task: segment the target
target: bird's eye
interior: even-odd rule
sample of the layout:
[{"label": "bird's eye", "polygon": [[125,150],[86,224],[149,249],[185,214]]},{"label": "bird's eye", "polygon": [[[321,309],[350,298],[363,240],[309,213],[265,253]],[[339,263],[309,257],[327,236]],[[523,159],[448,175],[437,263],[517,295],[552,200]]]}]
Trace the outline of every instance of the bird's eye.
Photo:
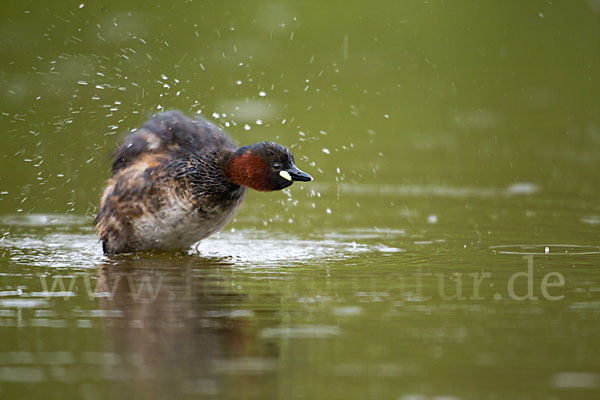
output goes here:
[{"label": "bird's eye", "polygon": [[277,170],[281,170],[281,165],[278,163],[274,163],[273,165],[273,169],[279,171]]}]

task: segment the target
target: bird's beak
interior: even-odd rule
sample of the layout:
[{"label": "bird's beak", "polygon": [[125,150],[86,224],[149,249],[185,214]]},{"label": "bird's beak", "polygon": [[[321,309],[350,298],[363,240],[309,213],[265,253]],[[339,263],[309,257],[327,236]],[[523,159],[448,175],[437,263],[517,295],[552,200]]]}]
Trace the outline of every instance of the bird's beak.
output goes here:
[{"label": "bird's beak", "polygon": [[294,165],[288,169],[280,172],[280,175],[286,179],[290,181],[301,181],[305,182],[313,180],[312,176],[300,170]]}]

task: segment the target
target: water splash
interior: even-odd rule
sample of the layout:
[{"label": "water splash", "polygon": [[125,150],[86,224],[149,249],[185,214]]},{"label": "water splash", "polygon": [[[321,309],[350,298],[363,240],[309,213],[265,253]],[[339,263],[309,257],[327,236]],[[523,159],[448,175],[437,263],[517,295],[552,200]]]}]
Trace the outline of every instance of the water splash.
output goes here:
[{"label": "water splash", "polygon": [[[366,253],[398,253],[406,250],[380,243],[406,234],[403,229],[353,229],[341,232],[330,232],[314,233],[307,237],[300,237],[279,232],[246,230],[233,230],[212,236],[200,242],[190,251],[191,255],[245,267],[262,267],[293,266],[354,258]],[[0,242],[0,249],[11,262],[18,265],[65,269],[87,269],[94,268],[110,260],[104,255],[98,237],[92,231],[90,220],[86,217],[48,214],[32,214],[28,215],[5,216],[0,219],[0,224],[9,228]],[[148,254],[143,256],[152,257]]]}]

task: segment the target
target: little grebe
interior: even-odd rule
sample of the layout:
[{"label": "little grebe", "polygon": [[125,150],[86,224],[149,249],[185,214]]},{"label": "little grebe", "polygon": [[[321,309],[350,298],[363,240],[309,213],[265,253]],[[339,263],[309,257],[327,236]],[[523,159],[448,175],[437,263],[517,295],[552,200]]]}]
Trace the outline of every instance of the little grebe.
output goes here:
[{"label": "little grebe", "polygon": [[278,144],[263,142],[237,148],[229,137],[219,128],[203,118],[190,119],[177,110],[157,114],[140,128],[127,136],[122,146],[117,150],[112,167],[112,175],[102,196],[100,210],[94,223],[103,244],[104,253],[110,254],[157,249],[168,250],[188,249],[192,244],[222,229],[237,212],[244,199],[248,187],[261,191],[283,190],[295,181],[311,181],[312,177],[295,166],[294,158],[288,149]]}]

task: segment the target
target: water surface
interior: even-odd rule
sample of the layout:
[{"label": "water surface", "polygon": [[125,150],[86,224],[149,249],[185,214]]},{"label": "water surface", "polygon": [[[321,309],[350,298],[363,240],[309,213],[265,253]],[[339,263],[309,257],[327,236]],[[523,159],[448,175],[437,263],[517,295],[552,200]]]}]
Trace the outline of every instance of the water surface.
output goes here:
[{"label": "water surface", "polygon": [[[121,2],[85,3],[3,3],[0,27],[0,149],[0,398],[168,398],[429,399],[597,399],[600,395],[600,277],[600,187],[600,15],[597,0],[565,2],[409,2],[405,3],[323,2],[155,2],[141,8]],[[316,179],[277,193],[251,193],[237,218],[219,234],[182,253],[104,256],[92,224],[116,142],[156,111],[175,108],[212,119],[242,144],[272,139],[292,148],[298,165]]]}]

